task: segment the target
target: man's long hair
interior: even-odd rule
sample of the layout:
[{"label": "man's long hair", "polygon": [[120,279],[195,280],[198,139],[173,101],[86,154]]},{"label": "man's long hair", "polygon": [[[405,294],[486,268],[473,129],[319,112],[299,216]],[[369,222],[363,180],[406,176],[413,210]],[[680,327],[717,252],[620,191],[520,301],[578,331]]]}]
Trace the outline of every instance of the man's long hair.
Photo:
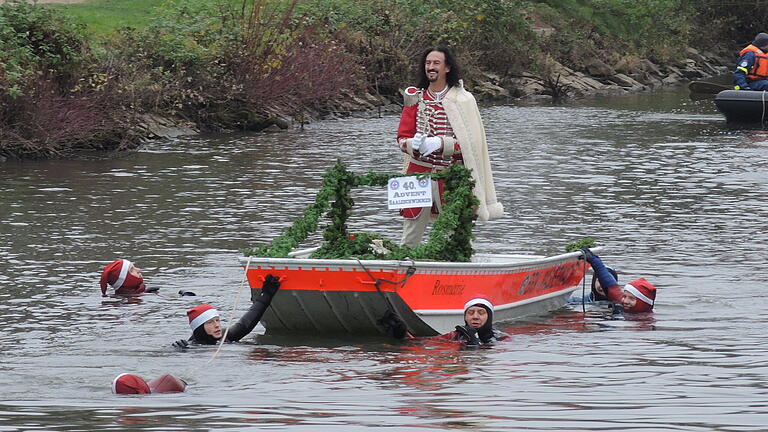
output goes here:
[{"label": "man's long hair", "polygon": [[447,74],[446,79],[449,86],[452,87],[458,85],[461,77],[461,73],[460,66],[449,48],[443,45],[439,45],[428,48],[424,51],[420,59],[420,63],[418,65],[417,74],[418,88],[425,89],[429,87],[430,81],[428,80],[425,68],[426,59],[429,54],[434,51],[442,52],[444,54],[446,64],[450,67],[450,71]]}]

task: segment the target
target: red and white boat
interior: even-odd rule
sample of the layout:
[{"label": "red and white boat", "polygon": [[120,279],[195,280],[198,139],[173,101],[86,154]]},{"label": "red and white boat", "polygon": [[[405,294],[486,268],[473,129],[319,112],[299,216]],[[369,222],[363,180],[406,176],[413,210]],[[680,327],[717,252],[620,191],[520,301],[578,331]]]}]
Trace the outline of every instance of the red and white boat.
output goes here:
[{"label": "red and white boat", "polygon": [[406,323],[409,331],[416,336],[429,336],[446,333],[463,322],[463,305],[470,299],[482,297],[494,303],[494,322],[517,319],[524,316],[541,314],[562,307],[571,293],[579,287],[588,265],[578,258],[581,252],[572,252],[554,256],[476,254],[470,263],[339,259],[307,259],[314,248],[293,253],[291,258],[242,257],[240,261],[247,269],[247,277],[253,294],[257,294],[267,273],[277,276],[282,280],[281,288],[264,315],[262,323],[270,333],[301,332],[306,333],[327,332],[357,334],[384,334],[384,329],[376,323],[388,309],[387,301]]}]

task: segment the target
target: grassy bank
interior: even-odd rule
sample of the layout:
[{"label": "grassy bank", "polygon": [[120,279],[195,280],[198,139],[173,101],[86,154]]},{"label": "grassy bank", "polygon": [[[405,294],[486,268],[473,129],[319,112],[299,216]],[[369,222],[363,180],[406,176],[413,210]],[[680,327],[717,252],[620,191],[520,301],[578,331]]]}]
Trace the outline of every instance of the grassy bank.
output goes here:
[{"label": "grassy bank", "polygon": [[153,17],[155,9],[160,3],[156,0],[88,0],[81,3],[53,3],[45,6],[54,9],[69,17],[75,22],[82,24],[86,29],[87,33],[94,37],[98,37],[112,34],[124,27],[139,29],[145,28]]},{"label": "grassy bank", "polygon": [[[504,80],[523,75],[551,81],[553,61],[576,71],[586,71],[588,59],[648,58],[657,62],[679,61],[685,46],[703,47],[727,37],[737,41],[744,35],[728,33],[733,20],[722,4],[679,0],[496,0],[427,0],[420,2],[396,0],[172,0],[161,2],[146,0],[91,0],[81,4],[36,5],[18,1],[0,6],[0,79],[0,157],[43,157],[67,154],[81,148],[115,149],[136,146],[137,129],[146,113],[181,119],[204,129],[235,128],[257,130],[281,118],[349,107],[350,96],[370,96],[398,101],[398,89],[412,81],[415,59],[423,48],[440,42],[453,46],[462,60],[468,85],[491,73]],[[709,32],[700,34],[704,22]]]}]

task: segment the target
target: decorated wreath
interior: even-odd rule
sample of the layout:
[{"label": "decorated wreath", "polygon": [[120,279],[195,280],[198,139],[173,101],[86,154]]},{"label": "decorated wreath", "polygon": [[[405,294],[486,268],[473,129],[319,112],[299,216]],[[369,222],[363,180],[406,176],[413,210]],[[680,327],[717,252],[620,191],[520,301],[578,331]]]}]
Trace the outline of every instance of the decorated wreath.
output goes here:
[{"label": "decorated wreath", "polygon": [[360,175],[350,172],[340,160],[324,174],[322,185],[316,196],[315,201],[305,209],[302,217],[297,220],[279,236],[270,243],[241,251],[247,256],[272,257],[286,257],[318,229],[320,217],[325,213],[330,221],[323,234],[324,243],[312,254],[310,258],[339,259],[373,259],[396,260],[409,259],[425,261],[469,262],[473,253],[472,241],[474,237],[472,231],[476,217],[475,210],[479,202],[472,192],[474,185],[469,169],[461,165],[454,165],[439,173],[423,173],[434,181],[445,179],[444,205],[429,235],[428,241],[415,247],[400,245],[378,235],[366,233],[348,233],[347,220],[354,204],[349,191],[354,187],[364,186],[385,187],[389,179],[400,174],[370,172]]}]

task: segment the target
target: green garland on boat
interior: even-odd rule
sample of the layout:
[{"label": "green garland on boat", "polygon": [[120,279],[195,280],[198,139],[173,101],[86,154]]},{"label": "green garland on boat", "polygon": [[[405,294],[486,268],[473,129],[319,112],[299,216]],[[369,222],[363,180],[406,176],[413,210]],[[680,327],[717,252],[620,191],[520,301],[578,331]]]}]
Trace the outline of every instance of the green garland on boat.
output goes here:
[{"label": "green garland on boat", "polygon": [[568,244],[565,248],[565,252],[570,252],[579,251],[582,247],[593,248],[597,246],[595,239],[590,237],[586,237],[574,242]]},{"label": "green garland on boat", "polygon": [[370,172],[362,175],[357,175],[349,171],[343,163],[339,161],[323,175],[323,183],[316,196],[315,202],[306,208],[302,216],[271,243],[241,251],[247,256],[274,257],[286,257],[317,230],[320,217],[330,206],[327,215],[331,222],[323,232],[324,244],[310,257],[329,259],[371,259],[437,261],[468,262],[474,252],[472,246],[475,211],[479,202],[472,192],[474,184],[469,168],[459,165],[454,165],[439,173],[426,173],[433,181],[445,179],[443,208],[429,235],[428,241],[414,248],[397,244],[378,235],[365,233],[348,233],[347,221],[354,203],[349,191],[354,187],[365,186],[386,187],[390,178],[400,176],[400,174]]}]

